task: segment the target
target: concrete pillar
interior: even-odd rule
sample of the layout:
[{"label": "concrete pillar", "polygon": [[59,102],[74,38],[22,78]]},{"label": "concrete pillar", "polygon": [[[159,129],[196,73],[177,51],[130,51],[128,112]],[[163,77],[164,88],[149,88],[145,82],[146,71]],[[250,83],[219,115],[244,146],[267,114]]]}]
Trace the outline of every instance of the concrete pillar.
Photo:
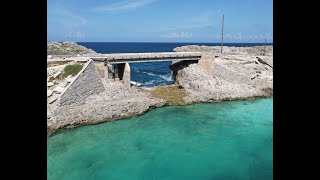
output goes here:
[{"label": "concrete pillar", "polygon": [[125,87],[130,88],[130,68],[129,63],[125,63],[125,65],[123,75],[123,80]]},{"label": "concrete pillar", "polygon": [[198,65],[208,72],[210,74],[212,74],[213,70],[213,64],[215,59],[215,55],[208,53],[202,53],[201,59],[199,60]]}]

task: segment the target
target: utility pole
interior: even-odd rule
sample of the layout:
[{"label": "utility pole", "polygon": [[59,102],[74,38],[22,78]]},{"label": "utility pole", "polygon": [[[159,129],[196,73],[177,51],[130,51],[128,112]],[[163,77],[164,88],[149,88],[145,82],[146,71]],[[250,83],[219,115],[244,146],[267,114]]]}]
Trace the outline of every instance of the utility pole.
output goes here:
[{"label": "utility pole", "polygon": [[264,51],[264,55],[266,55],[266,39],[265,37],[265,42]]},{"label": "utility pole", "polygon": [[224,15],[223,13],[222,22],[222,35],[221,48],[221,55],[223,52],[223,38],[224,24]]}]

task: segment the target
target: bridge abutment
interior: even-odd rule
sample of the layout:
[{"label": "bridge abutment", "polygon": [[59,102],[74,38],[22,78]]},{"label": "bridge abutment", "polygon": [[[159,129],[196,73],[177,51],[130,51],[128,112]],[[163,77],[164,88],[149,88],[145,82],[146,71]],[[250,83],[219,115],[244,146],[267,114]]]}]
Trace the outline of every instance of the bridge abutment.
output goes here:
[{"label": "bridge abutment", "polygon": [[130,88],[130,77],[131,79],[130,75],[131,71],[130,68],[129,63],[125,63],[123,75],[123,80],[125,87]]},{"label": "bridge abutment", "polygon": [[117,81],[122,80],[126,87],[130,88],[130,67],[129,63],[113,64],[114,65],[107,63],[95,63],[95,65],[100,77],[106,80],[110,80]]}]

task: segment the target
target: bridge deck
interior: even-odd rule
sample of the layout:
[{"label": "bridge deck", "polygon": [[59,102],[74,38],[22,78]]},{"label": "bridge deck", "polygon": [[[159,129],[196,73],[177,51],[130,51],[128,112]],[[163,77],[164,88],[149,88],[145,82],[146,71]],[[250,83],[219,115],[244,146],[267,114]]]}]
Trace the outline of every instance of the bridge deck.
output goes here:
[{"label": "bridge deck", "polygon": [[100,55],[90,57],[92,60],[106,62],[112,64],[126,63],[141,62],[151,62],[160,61],[181,60],[200,60],[201,56],[201,52],[157,52],[155,53],[128,53],[108,54],[98,54]]}]

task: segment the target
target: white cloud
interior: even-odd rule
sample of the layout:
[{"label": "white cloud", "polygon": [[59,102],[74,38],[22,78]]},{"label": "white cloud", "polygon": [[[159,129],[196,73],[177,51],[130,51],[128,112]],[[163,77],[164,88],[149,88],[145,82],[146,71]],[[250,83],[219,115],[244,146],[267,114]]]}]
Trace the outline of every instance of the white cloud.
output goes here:
[{"label": "white cloud", "polygon": [[208,23],[201,24],[197,24],[190,23],[190,24],[171,26],[173,27],[160,28],[159,30],[162,31],[169,31],[183,29],[195,29],[199,28],[212,27],[212,25]]},{"label": "white cloud", "polygon": [[215,28],[220,27],[221,19],[222,15],[221,17],[223,11],[221,9],[217,9],[209,12],[204,12],[201,14],[194,17],[194,15],[188,18],[183,19],[178,22],[177,24],[167,27],[159,28],[159,31],[173,31],[189,29],[195,29],[208,28],[212,29]]},{"label": "white cloud", "polygon": [[56,8],[51,10],[51,13],[53,13],[55,17],[59,19],[59,21],[68,26],[81,26],[87,24],[88,20],[85,18],[72,12],[62,8]]},{"label": "white cloud", "polygon": [[228,33],[223,36],[227,39],[237,40],[241,40],[243,37],[242,33],[240,32],[236,33]]},{"label": "white cloud", "polygon": [[115,12],[127,10],[136,9],[140,7],[142,7],[152,3],[156,1],[157,0],[135,0],[137,1],[131,0],[127,0],[125,1],[121,1],[116,3],[108,4],[103,6],[95,7],[94,10],[100,12]]},{"label": "white cloud", "polygon": [[[266,33],[254,34],[244,34],[240,32],[236,33],[228,33],[224,34],[224,38],[225,42],[259,42],[264,43],[264,39],[266,38],[268,42],[272,42],[273,38],[271,34]],[[222,39],[221,38],[221,34],[214,37],[218,40]]]},{"label": "white cloud", "polygon": [[81,39],[85,37],[85,34],[84,34],[80,32],[70,32],[68,33],[67,33],[66,37],[74,39]]},{"label": "white cloud", "polygon": [[192,33],[185,32],[182,32],[178,33],[171,33],[163,35],[161,35],[161,37],[168,38],[188,38],[192,37]]}]

